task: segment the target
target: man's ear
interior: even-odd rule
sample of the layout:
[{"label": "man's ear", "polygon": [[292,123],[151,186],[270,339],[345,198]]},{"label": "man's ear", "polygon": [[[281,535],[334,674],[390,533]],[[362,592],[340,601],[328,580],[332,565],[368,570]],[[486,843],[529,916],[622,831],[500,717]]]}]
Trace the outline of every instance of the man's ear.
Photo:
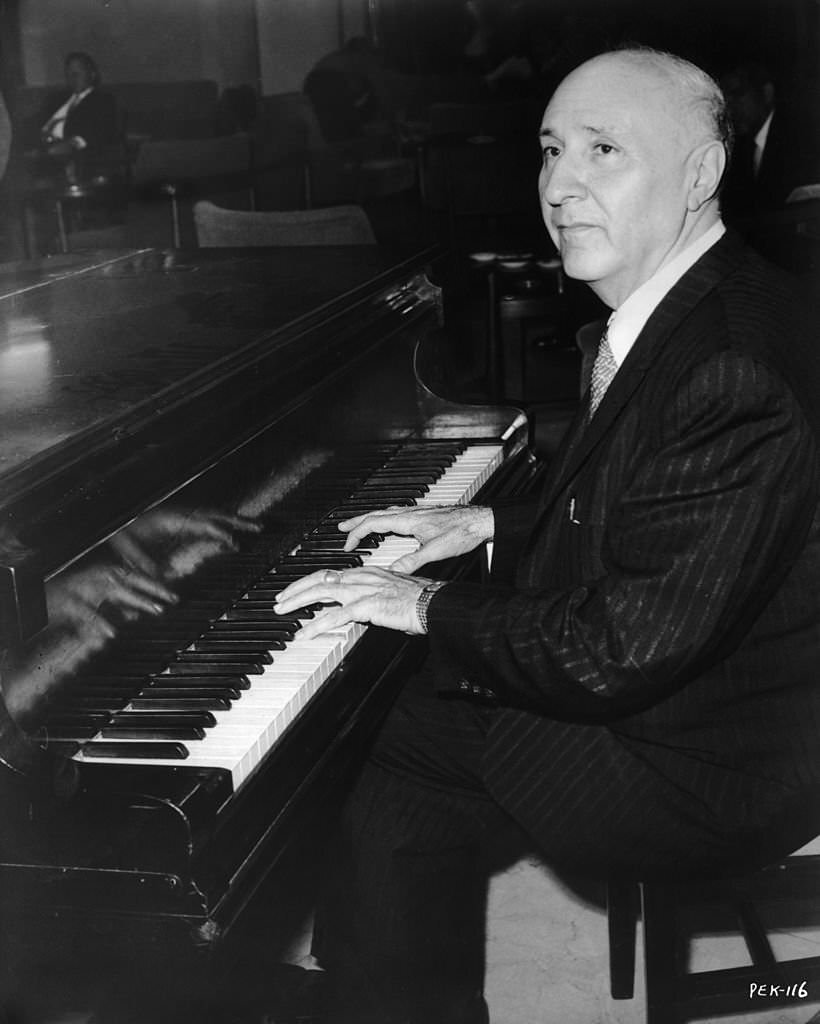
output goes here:
[{"label": "man's ear", "polygon": [[687,208],[693,212],[697,211],[716,194],[726,168],[727,156],[723,143],[717,140],[711,140],[697,147],[690,155],[689,160],[690,185],[687,203]]}]

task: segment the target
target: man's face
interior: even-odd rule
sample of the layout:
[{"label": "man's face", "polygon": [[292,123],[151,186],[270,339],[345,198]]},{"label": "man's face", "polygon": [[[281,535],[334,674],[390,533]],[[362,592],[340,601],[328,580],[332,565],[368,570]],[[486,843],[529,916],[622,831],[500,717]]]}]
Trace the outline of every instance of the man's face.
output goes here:
[{"label": "man's face", "polygon": [[78,94],[89,88],[93,83],[88,69],[83,61],[76,59],[71,59],[66,65],[65,73],[67,83],[72,92]]},{"label": "man's face", "polygon": [[548,230],[560,253],[566,275],[588,282],[603,301],[614,308],[651,276],[669,254],[682,233],[687,210],[686,158],[692,141],[682,123],[676,91],[657,73],[637,68],[616,56],[595,59],[573,72],[557,89],[542,119],[543,166],[538,181],[542,212]]}]

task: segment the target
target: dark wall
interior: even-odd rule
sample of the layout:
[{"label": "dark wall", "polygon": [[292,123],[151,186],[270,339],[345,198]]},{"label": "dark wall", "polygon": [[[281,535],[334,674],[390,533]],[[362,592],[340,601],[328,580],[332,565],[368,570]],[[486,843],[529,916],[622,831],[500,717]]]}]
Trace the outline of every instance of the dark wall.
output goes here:
[{"label": "dark wall", "polygon": [[[811,0],[584,0],[475,0],[487,49],[483,59],[488,66],[512,52],[534,57],[552,82],[590,55],[620,43],[635,42],[677,52],[717,74],[736,60],[752,58],[766,62],[785,81],[818,77],[820,32],[820,5]],[[381,0],[379,7],[380,38],[391,59],[405,71],[436,73],[457,69],[465,64],[465,49],[477,26],[464,0]],[[469,56],[467,65],[481,67],[481,61]]]}]

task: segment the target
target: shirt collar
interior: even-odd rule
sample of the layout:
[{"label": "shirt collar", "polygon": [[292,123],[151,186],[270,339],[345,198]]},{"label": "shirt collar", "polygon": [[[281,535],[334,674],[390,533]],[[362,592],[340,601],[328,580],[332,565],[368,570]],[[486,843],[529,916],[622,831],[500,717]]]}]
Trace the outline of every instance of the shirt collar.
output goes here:
[{"label": "shirt collar", "polygon": [[61,108],[55,113],[54,117],[65,116],[71,109],[77,105],[93,91],[93,86],[84,90],[78,94],[72,92]]},{"label": "shirt collar", "polygon": [[620,367],[651,314],[665,296],[698,259],[722,237],[726,229],[719,219],[714,225],[667,264],[661,267],[655,274],[628,297],[610,316],[607,328],[607,338],[616,363]]}]

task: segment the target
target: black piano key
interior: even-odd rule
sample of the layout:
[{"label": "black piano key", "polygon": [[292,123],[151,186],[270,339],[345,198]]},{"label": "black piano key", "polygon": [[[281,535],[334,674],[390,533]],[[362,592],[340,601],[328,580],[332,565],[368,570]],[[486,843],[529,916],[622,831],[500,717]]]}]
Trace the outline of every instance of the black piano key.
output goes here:
[{"label": "black piano key", "polygon": [[[250,629],[265,628],[269,625],[277,623],[278,615],[274,606],[268,607],[262,607],[232,610],[225,621],[233,627],[244,625]],[[282,619],[290,631],[294,631],[290,617],[294,612],[289,612],[287,617]],[[305,619],[313,617],[313,612],[303,614]]]},{"label": "black piano key", "polygon": [[175,687],[147,688],[134,695],[134,699],[152,699],[156,697],[163,699],[216,698],[225,699],[230,701],[239,699],[241,695],[240,691],[233,688],[221,686],[180,686]]},{"label": "black piano key", "polygon": [[455,463],[457,453],[438,455],[429,459],[412,454],[395,457],[383,467],[383,471],[425,471],[429,472],[436,471],[442,473]]},{"label": "black piano key", "polygon": [[[181,606],[176,614],[177,620],[181,624],[193,613],[208,615],[217,610],[224,604],[226,597],[210,590],[199,590],[196,595]],[[235,588],[226,588],[225,593],[228,599],[237,592]],[[169,621],[174,621],[173,617],[169,615]]]},{"label": "black piano key", "polygon": [[[330,512],[326,518],[327,521],[334,522],[342,521],[369,512],[373,511],[373,503],[363,499],[363,500],[346,503],[344,506]],[[411,507],[415,505],[414,499],[406,498],[390,503],[399,507]]]},{"label": "black piano key", "polygon": [[174,710],[182,711],[187,710],[224,711],[230,710],[231,701],[225,698],[212,696],[204,697],[167,698],[161,695],[155,696],[146,696],[135,698],[131,703],[131,708],[149,711]]},{"label": "black piano key", "polygon": [[48,717],[46,728],[49,733],[52,728],[60,729],[65,728],[91,728],[96,731],[110,720],[112,715],[108,713],[62,710]]},{"label": "black piano key", "polygon": [[161,653],[167,648],[173,646],[173,639],[171,635],[164,635],[158,631],[152,634],[139,634],[124,637],[117,645],[117,653],[124,653],[136,650],[148,651],[153,654]]},{"label": "black piano key", "polygon": [[[357,493],[339,504],[336,508],[331,509],[322,521],[326,523],[335,523],[341,518],[352,515],[356,515],[373,511],[372,497],[364,493]],[[416,500],[412,498],[406,497],[397,499],[390,504],[400,507],[413,507]]]},{"label": "black piano key", "polygon": [[126,693],[140,686],[148,678],[148,674],[141,674],[137,676],[125,676],[121,677],[107,674],[99,675],[82,675],[77,678],[71,688],[71,692],[86,692],[91,693],[102,690],[116,691],[122,693]]},{"label": "black piano key", "polygon": [[70,741],[80,743],[89,740],[99,733],[100,730],[95,726],[77,725],[53,725],[49,723],[46,729],[46,733],[49,745],[54,741]]},{"label": "black piano key", "polygon": [[185,760],[189,755],[189,751],[182,742],[162,741],[139,741],[127,742],[105,741],[96,741],[86,744],[81,748],[84,756],[92,758],[133,759],[162,759]]},{"label": "black piano key", "polygon": [[223,676],[227,675],[244,676],[261,674],[261,667],[256,671],[251,671],[247,665],[240,665],[233,663],[211,662],[200,660],[201,661],[188,662],[176,661],[170,664],[166,672],[162,672],[162,678],[169,678],[173,676]]},{"label": "black piano key", "polygon": [[85,695],[81,693],[75,694],[69,690],[61,703],[61,708],[72,708],[91,712],[96,711],[112,711],[120,709],[126,706],[129,700],[129,695],[118,691],[114,694],[106,693]]},{"label": "black piano key", "polygon": [[271,664],[273,659],[269,652],[275,649],[284,650],[285,644],[279,640],[278,647],[269,646],[257,641],[215,637],[196,641],[193,645],[193,651],[185,651],[186,656],[192,653],[201,653],[252,656],[255,662],[263,664]]},{"label": "black piano key", "polygon": [[287,626],[280,628],[276,621],[267,622],[263,624],[239,620],[231,620],[215,624],[205,633],[201,639],[205,640],[213,637],[230,639],[259,641],[264,644],[273,644],[267,648],[273,650],[280,649],[277,644],[285,644],[293,639],[298,630]]},{"label": "black piano key", "polygon": [[330,552],[322,556],[311,555],[310,553],[300,551],[282,559],[276,569],[277,574],[286,569],[293,566],[301,567],[306,564],[313,566],[317,569],[326,568],[353,568],[362,566],[362,559],[360,555],[354,552],[345,553]]},{"label": "black piano key", "polygon": [[[268,591],[276,589],[282,589],[287,585],[303,578],[308,573],[291,567],[288,567],[280,571],[278,568],[272,575],[279,584],[278,588],[273,585],[267,583],[263,589]],[[262,594],[263,590],[256,591],[255,587],[249,593],[256,592]]]},{"label": "black piano key", "polygon": [[83,673],[90,678],[102,676],[112,679],[117,677],[132,678],[145,678],[158,671],[158,667],[162,667],[163,659],[147,658],[138,660],[132,659],[120,662],[114,654],[101,666],[91,666]]},{"label": "black piano key", "polygon": [[213,626],[199,639],[204,640],[215,638],[256,641],[266,645],[269,650],[283,649],[286,643],[291,641],[296,634],[297,630],[285,627],[279,628],[278,623],[272,622],[263,626],[241,621],[225,621]]},{"label": "black piano key", "polygon": [[236,608],[254,601],[262,601],[268,599],[273,599],[294,580],[287,578],[292,575],[300,580],[304,574],[293,573],[281,578],[276,575],[272,574],[250,588],[242,598],[235,603]]},{"label": "black piano key", "polygon": [[363,487],[356,500],[368,501],[377,505],[394,505],[405,499],[417,499],[423,497],[428,491],[427,487],[419,485],[400,485],[397,481],[396,485],[375,483]]},{"label": "black piano key", "polygon": [[68,692],[62,698],[78,705],[82,702],[89,704],[97,704],[103,702],[127,701],[130,694],[134,692],[133,684],[126,688],[120,688],[82,684],[72,685]]},{"label": "black piano key", "polygon": [[217,685],[240,691],[250,689],[250,680],[245,674],[233,674],[227,675],[219,673],[207,674],[200,674],[187,671],[189,666],[184,666],[185,672],[175,673],[175,666],[172,664],[166,673],[152,677],[151,682],[151,690],[161,690],[167,687],[192,687]]},{"label": "black piano key", "polygon": [[151,672],[137,672],[132,674],[111,670],[110,664],[106,667],[97,667],[92,664],[83,669],[80,679],[87,680],[91,683],[114,686],[125,688],[129,685],[138,685],[151,676]]},{"label": "black piano key", "polygon": [[47,749],[49,753],[67,759],[72,757],[84,744],[70,738],[62,738],[56,737],[47,741]]},{"label": "black piano key", "polygon": [[379,487],[391,485],[396,483],[402,486],[421,486],[426,487],[437,481],[443,473],[439,471],[433,470],[418,471],[410,469],[395,469],[387,468],[372,475],[362,486],[361,490],[367,491],[374,486]]},{"label": "black piano key", "polygon": [[346,539],[346,535],[342,533],[338,533],[335,537],[328,537],[320,539],[311,539],[305,540],[300,543],[299,552],[311,553],[324,552],[331,552],[343,549]]},{"label": "black piano key", "polygon": [[205,730],[197,727],[179,727],[136,725],[132,726],[107,726],[100,730],[100,736],[105,740],[129,739],[142,740],[202,740],[205,736]]},{"label": "black piano key", "polygon": [[224,604],[205,609],[200,609],[192,606],[179,609],[175,614],[173,619],[169,619],[164,625],[166,629],[175,628],[185,628],[189,630],[195,630],[203,628],[217,615],[220,609]]},{"label": "black piano key", "polygon": [[[338,529],[338,525],[330,524],[330,525],[318,528],[306,536],[306,539],[310,541],[317,539],[341,539],[346,540],[348,534]],[[382,534],[373,533],[361,541],[360,546],[365,546],[366,542],[371,546],[377,546],[384,538]]]},{"label": "black piano key", "polygon": [[101,724],[124,726],[140,725],[144,724],[161,726],[209,728],[214,727],[217,721],[212,712],[207,710],[193,711],[184,710],[159,712],[145,711],[126,711],[112,716],[109,722]]},{"label": "black piano key", "polygon": [[[259,622],[264,623],[268,621],[263,614],[263,609],[250,606],[244,607],[239,603],[235,608],[229,609],[223,621],[231,623],[242,622]],[[292,611],[286,616],[270,621],[276,621],[287,629],[295,630],[301,627],[299,620],[294,618]]]},{"label": "black piano key", "polygon": [[206,652],[187,651],[177,655],[173,664],[178,666],[185,665],[200,666],[214,666],[220,668],[223,672],[232,671],[238,671],[251,675],[261,674],[263,670],[263,665],[272,663],[272,657],[268,654],[266,658],[259,654],[249,654],[233,653],[225,654]]}]

